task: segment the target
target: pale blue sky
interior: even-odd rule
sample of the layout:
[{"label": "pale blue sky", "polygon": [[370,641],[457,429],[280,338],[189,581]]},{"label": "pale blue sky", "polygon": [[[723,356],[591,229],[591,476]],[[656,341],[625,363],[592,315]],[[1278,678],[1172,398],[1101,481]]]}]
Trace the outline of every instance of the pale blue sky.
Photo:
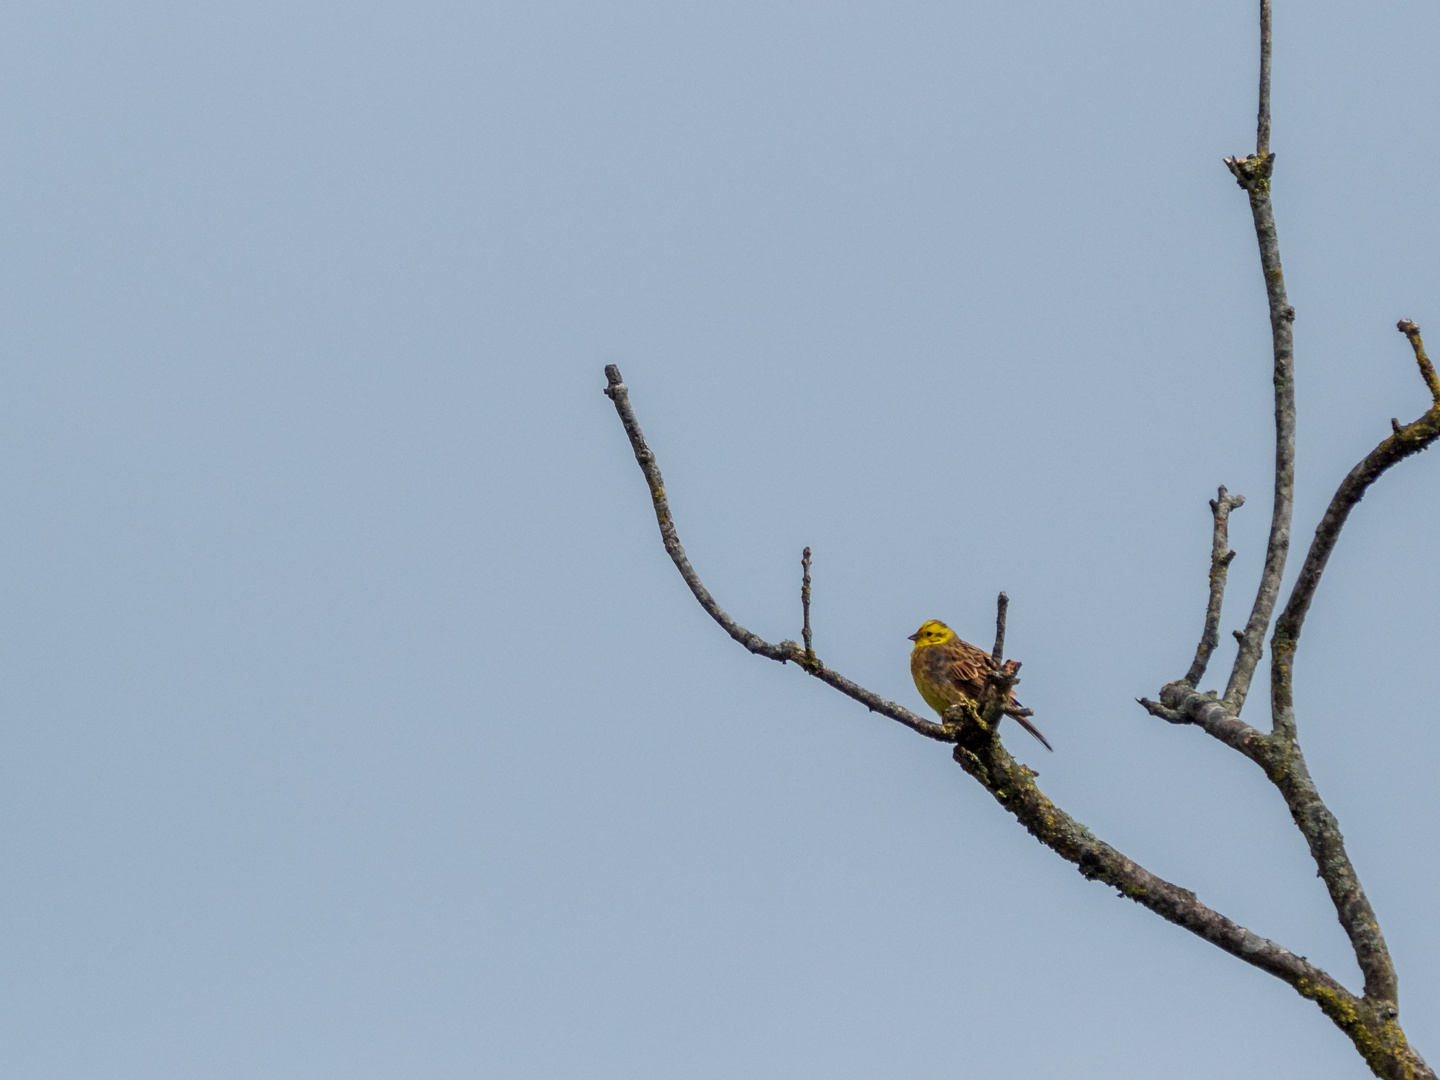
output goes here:
[{"label": "pale blue sky", "polygon": [[[1363,1077],[1349,1042],[1293,991],[1090,882],[1033,841],[935,746],[729,641],[694,604],[661,549],[641,478],[602,387],[604,363],[619,363],[665,473],[684,542],[709,586],[740,621],[772,640],[797,635],[799,550],[814,547],[816,647],[829,664],[917,710],[904,637],[931,616],[988,641],[996,590],[1012,596],[1009,653],[1025,662],[1022,692],[1057,753],[1009,733],[1051,796],[1123,851],[1355,985],[1358,974],[1298,832],[1259,770],[1200,734],[1151,721],[1132,701],[1186,670],[1201,626],[1214,486],[1242,493],[1224,635],[1248,612],[1269,519],[1269,331],[1248,207],[1220,158],[1254,148],[1255,5],[1139,3],[316,3],[11,3],[0,17],[0,139],[0,497],[0,1058],[7,1078],[393,1078]],[[1428,397],[1395,320],[1412,317],[1440,343],[1436,7],[1276,3],[1274,199],[1296,321],[1301,460],[1295,535],[1302,546],[1343,472]],[[1317,598],[1298,661],[1300,723],[1312,770],[1341,822],[1399,965],[1406,1030],[1432,1062],[1440,1057],[1440,879],[1436,638],[1440,623],[1440,458],[1425,454],[1388,475],[1357,510]]]}]

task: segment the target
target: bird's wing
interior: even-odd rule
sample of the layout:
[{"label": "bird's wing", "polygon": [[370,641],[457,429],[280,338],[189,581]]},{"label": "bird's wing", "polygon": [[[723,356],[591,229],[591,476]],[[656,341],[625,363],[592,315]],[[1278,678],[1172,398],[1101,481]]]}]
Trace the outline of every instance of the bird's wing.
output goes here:
[{"label": "bird's wing", "polygon": [[989,668],[989,656],[978,648],[963,641],[957,641],[949,657],[946,673],[947,679],[962,690],[972,699],[978,699],[984,688]]},{"label": "bird's wing", "polygon": [[[947,677],[964,690],[971,699],[978,702],[983,694],[987,677],[991,669],[991,656],[978,647],[957,639],[948,668]],[[1009,713],[1021,726],[1050,751],[1053,747],[1035,725],[1026,716]],[[1019,709],[1019,703],[1011,694],[1010,701],[1012,708]]]}]

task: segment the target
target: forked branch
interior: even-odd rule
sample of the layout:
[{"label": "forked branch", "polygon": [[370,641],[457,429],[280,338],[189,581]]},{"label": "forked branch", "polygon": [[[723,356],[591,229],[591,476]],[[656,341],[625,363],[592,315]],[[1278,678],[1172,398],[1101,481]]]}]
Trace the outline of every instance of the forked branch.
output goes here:
[{"label": "forked branch", "polygon": [[[1197,691],[1190,677],[1162,688],[1161,702],[1139,699],[1149,712],[1172,723],[1194,723],[1257,762],[1282,795],[1296,825],[1304,837],[1364,976],[1364,994],[1348,1022],[1335,1021],[1347,1032],[1378,1076],[1423,1077],[1435,1075],[1406,1041],[1398,1022],[1398,979],[1378,919],[1348,855],[1338,823],[1311,778],[1298,740],[1293,699],[1293,663],[1303,623],[1325,568],[1351,511],[1368,489],[1389,467],[1424,449],[1440,438],[1440,380],[1426,354],[1419,327],[1407,319],[1397,324],[1411,344],[1422,377],[1432,395],[1432,406],[1419,418],[1406,426],[1392,420],[1393,431],[1344,478],[1322,519],[1286,605],[1275,624],[1271,650],[1272,731],[1265,735],[1238,719],[1227,702]],[[1216,603],[1215,569],[1222,550],[1220,508],[1225,492],[1221,488],[1221,499],[1211,503],[1216,520],[1212,559],[1211,606],[1194,673],[1205,650]]]},{"label": "forked branch", "polygon": [[1306,839],[1364,974],[1366,999],[1393,1009],[1398,1001],[1398,980],[1379,923],[1346,851],[1337,820],[1322,801],[1306,767],[1299,743],[1294,709],[1293,665],[1303,624],[1324,571],[1350,513],[1368,489],[1390,467],[1430,446],[1440,435],[1440,380],[1426,354],[1418,325],[1403,319],[1397,328],[1409,338],[1422,376],[1432,395],[1432,406],[1416,421],[1397,428],[1345,476],[1323,516],[1284,610],[1277,620],[1272,641],[1271,674],[1274,731],[1270,739],[1273,761],[1268,771],[1284,797],[1293,819]]},{"label": "forked branch", "polygon": [[1293,337],[1294,310],[1287,301],[1270,196],[1275,155],[1269,151],[1270,0],[1261,0],[1261,79],[1256,155],[1225,162],[1250,199],[1270,311],[1274,364],[1276,447],[1274,506],[1266,559],[1250,619],[1241,633],[1235,664],[1223,699],[1196,689],[1218,637],[1218,616],[1224,581],[1221,572],[1224,489],[1211,505],[1215,517],[1210,604],[1200,646],[1187,677],[1162,689],[1160,702],[1139,699],[1148,712],[1172,723],[1193,723],[1255,760],[1276,786],[1306,841],[1364,976],[1366,991],[1351,1014],[1328,1013],[1351,1038],[1376,1075],[1388,1077],[1435,1076],[1409,1045],[1399,1025],[1397,976],[1377,919],[1347,853],[1338,823],[1319,795],[1298,742],[1293,705],[1292,665],[1301,627],[1327,561],[1351,509],[1384,470],[1440,438],[1440,379],[1425,353],[1418,326],[1406,320],[1398,325],[1411,343],[1434,404],[1417,422],[1403,426],[1392,420],[1392,433],[1346,477],[1322,520],[1286,607],[1275,623],[1271,648],[1272,729],[1267,735],[1239,720],[1261,652],[1261,642],[1273,616],[1288,550],[1293,499],[1295,415]]}]

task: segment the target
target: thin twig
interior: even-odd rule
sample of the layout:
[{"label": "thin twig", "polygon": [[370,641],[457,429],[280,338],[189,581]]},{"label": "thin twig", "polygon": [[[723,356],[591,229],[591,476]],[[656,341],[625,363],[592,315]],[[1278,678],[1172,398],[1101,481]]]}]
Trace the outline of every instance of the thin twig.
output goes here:
[{"label": "thin twig", "polygon": [[[1404,333],[1412,346],[1423,378],[1435,401],[1440,403],[1440,376],[1437,376],[1436,369],[1426,354],[1419,326],[1409,319],[1402,319],[1397,324],[1397,329]],[[1395,426],[1393,418],[1391,426]]]},{"label": "thin twig", "polygon": [[1257,124],[1257,144],[1256,156],[1263,158],[1269,154],[1270,132],[1271,121],[1270,117],[1272,32],[1272,0],[1260,0],[1261,41],[1259,101]]},{"label": "thin twig", "polygon": [[615,404],[639,464],[646,478],[664,545],[684,580],[703,609],[735,640],[750,651],[781,662],[787,658],[781,650],[740,625],[721,608],[700,580],[690,563],[678,538],[658,466],[629,405],[627,389],[615,364],[605,368],[608,382],[605,392]]},{"label": "thin twig", "polygon": [[1158,702],[1145,697],[1140,697],[1135,699],[1137,703],[1147,710],[1151,715],[1177,725],[1190,724],[1196,721],[1179,710],[1171,709]]},{"label": "thin twig", "polygon": [[1002,663],[1005,643],[1007,614],[1009,601],[1006,593],[1002,590],[997,598],[996,636],[994,646],[991,652],[992,663],[997,666]]},{"label": "thin twig", "polygon": [[1268,745],[1265,733],[1232,715],[1223,703],[1212,693],[1201,693],[1183,680],[1162,686],[1160,702],[1141,697],[1135,700],[1151,714],[1173,724],[1192,724],[1264,767]]},{"label": "thin twig", "polygon": [[1272,153],[1245,159],[1228,158],[1225,162],[1248,195],[1257,237],[1270,312],[1274,369],[1276,436],[1274,501],[1265,561],[1250,618],[1239,638],[1239,649],[1223,699],[1232,714],[1239,717],[1263,650],[1263,640],[1277,602],[1289,546],[1294,490],[1295,442],[1295,408],[1293,326],[1295,312],[1287,298],[1270,195],[1270,181],[1276,156]]},{"label": "thin twig", "polygon": [[1195,688],[1204,674],[1211,655],[1219,643],[1219,626],[1229,566],[1236,553],[1228,548],[1228,518],[1231,510],[1242,506],[1245,500],[1243,495],[1230,496],[1224,486],[1219,486],[1217,499],[1210,501],[1213,519],[1212,558],[1209,579],[1210,590],[1204,629],[1191,667],[1182,681]]},{"label": "thin twig", "polygon": [[1293,502],[1294,456],[1293,308],[1287,300],[1270,197],[1270,185],[1275,155],[1269,151],[1270,127],[1272,27],[1271,0],[1260,0],[1261,58],[1257,118],[1257,149],[1253,157],[1225,159],[1227,166],[1249,195],[1259,246],[1271,317],[1276,403],[1276,454],[1274,503],[1265,563],[1252,612],[1244,631],[1237,633],[1239,648],[1224,699],[1236,715],[1241,711],[1262,652],[1262,641],[1274,610],[1287,556]]},{"label": "thin twig", "polygon": [[780,662],[795,661],[812,675],[874,711],[886,716],[933,740],[950,743],[955,739],[943,726],[923,719],[900,706],[868,691],[823,665],[817,658],[809,665],[803,648],[793,642],[770,643],[737,623],[718,604],[700,580],[678,539],[659,468],[639,426],[629,402],[628,393],[617,366],[610,365],[605,368],[608,384],[604,391],[614,404],[649,489],[663,544],[683,579],[704,610],[736,641],[752,653]]},{"label": "thin twig", "polygon": [[802,635],[806,666],[812,666],[817,662],[813,648],[810,618],[811,588],[810,568],[811,564],[811,550],[808,546],[803,549],[802,562],[802,582],[801,597],[803,616]]}]

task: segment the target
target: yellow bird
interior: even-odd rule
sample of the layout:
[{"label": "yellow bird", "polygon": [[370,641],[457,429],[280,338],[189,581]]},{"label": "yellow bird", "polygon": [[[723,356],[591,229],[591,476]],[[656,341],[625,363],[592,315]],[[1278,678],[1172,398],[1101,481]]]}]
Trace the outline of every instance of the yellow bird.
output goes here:
[{"label": "yellow bird", "polygon": [[[991,670],[991,654],[961,639],[944,622],[929,620],[922,624],[917,632],[909,637],[915,644],[911,656],[911,673],[917,689],[926,702],[942,716],[950,707],[966,702],[978,705],[985,690],[987,676]],[[1041,732],[1024,717],[1015,715],[1014,719],[1049,750],[1053,749]],[[1010,705],[1019,709],[1019,704],[1012,695]]]}]

